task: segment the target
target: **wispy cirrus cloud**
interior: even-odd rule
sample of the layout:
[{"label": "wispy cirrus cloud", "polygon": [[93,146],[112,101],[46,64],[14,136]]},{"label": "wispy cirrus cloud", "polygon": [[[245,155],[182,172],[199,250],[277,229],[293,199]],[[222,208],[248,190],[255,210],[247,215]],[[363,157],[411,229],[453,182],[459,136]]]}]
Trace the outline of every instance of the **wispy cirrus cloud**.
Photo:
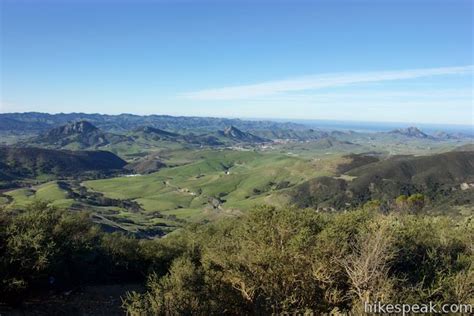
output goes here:
[{"label": "wispy cirrus cloud", "polygon": [[466,66],[433,68],[415,69],[392,71],[385,71],[354,73],[334,73],[315,75],[283,80],[262,82],[253,84],[232,86],[194,91],[182,94],[180,97],[195,100],[226,100],[249,99],[280,94],[286,92],[290,92],[322,89],[362,83],[368,83],[388,81],[412,79],[426,77],[448,75],[455,75],[472,74],[474,69],[473,65]]}]

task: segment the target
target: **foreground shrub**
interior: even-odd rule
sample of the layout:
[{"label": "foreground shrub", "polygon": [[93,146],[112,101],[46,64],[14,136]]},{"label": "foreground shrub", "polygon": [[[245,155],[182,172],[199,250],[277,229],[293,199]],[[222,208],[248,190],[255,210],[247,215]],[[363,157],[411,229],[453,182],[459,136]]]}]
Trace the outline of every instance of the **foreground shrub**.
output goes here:
[{"label": "foreground shrub", "polygon": [[233,314],[305,313],[310,311],[316,314],[344,312],[362,313],[363,303],[369,301],[416,303],[434,301],[449,303],[473,303],[473,227],[469,221],[455,222],[447,218],[429,217],[420,215],[396,214],[383,215],[371,208],[342,214],[318,214],[313,211],[261,207],[244,215],[240,218],[224,221],[186,232],[197,250],[174,261],[167,275],[160,278],[153,274],[149,277],[147,293],[142,294],[130,293],[124,302],[124,306],[130,315],[160,315],[183,314],[203,315],[214,314]]},{"label": "foreground shrub", "polygon": [[0,291],[0,296],[3,300],[14,299],[20,299],[23,292],[30,288],[50,286],[59,281],[64,282],[80,278],[83,265],[95,259],[91,255],[99,236],[97,228],[89,221],[87,213],[76,213],[72,214],[59,210],[44,203],[39,202],[31,205],[26,211],[14,216],[3,216],[3,221],[0,226],[0,259],[0,277],[2,285]]},{"label": "foreground shrub", "polygon": [[205,225],[195,225],[158,240],[140,240],[118,233],[104,234],[91,222],[88,213],[59,210],[45,203],[35,203],[23,212],[15,213],[0,212],[0,301],[5,302],[19,302],[31,292],[65,288],[86,283],[123,282],[146,282],[146,293],[129,293],[124,300],[124,307],[129,315],[169,315],[173,314],[206,315],[226,314],[231,315],[295,313],[346,313],[361,314],[363,303],[378,301],[392,303],[425,303],[430,301],[444,303],[474,303],[474,228],[471,219],[456,221],[446,217],[434,217],[403,212],[383,214],[370,205],[358,211],[328,214],[290,208],[260,207],[237,218],[223,220]]},{"label": "foreground shrub", "polygon": [[180,237],[172,240],[140,240],[118,233],[108,234],[101,232],[98,226],[92,223],[88,212],[74,212],[55,208],[45,202],[35,202],[25,210],[12,213],[0,211],[0,302],[19,303],[31,293],[49,290],[64,290],[83,284],[138,282],[144,282],[148,274],[152,272],[161,276],[167,272],[172,261],[190,249]]}]

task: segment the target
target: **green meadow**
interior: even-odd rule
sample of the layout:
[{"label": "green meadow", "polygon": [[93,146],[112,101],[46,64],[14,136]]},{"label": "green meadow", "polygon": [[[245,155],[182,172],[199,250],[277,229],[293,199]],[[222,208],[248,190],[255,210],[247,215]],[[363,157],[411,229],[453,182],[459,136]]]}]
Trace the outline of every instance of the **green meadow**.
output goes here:
[{"label": "green meadow", "polygon": [[51,204],[56,206],[65,208],[70,207],[73,203],[75,201],[67,196],[67,192],[60,188],[57,181],[53,181],[29,188],[24,188],[18,189],[11,191],[5,193],[5,195],[11,197],[14,201],[8,206],[14,208],[20,208],[24,207],[28,205],[35,200],[41,200],[51,202]]},{"label": "green meadow", "polygon": [[226,214],[247,209],[256,205],[264,203],[272,204],[272,200],[282,202],[277,193],[313,177],[323,175],[330,175],[331,171],[326,168],[318,168],[321,162],[272,152],[221,150],[219,151],[199,151],[194,154],[195,161],[184,165],[163,169],[153,174],[88,181],[83,182],[84,186],[93,191],[102,193],[104,196],[117,199],[130,199],[139,203],[145,211],[158,211],[163,214],[170,215],[185,219],[201,219],[207,215],[218,214]]}]

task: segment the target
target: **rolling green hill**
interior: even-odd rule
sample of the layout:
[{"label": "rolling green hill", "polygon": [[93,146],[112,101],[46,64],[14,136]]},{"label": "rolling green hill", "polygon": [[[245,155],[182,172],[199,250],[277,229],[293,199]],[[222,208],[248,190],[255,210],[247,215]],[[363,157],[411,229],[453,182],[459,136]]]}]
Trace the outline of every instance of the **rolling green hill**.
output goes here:
[{"label": "rolling green hill", "polygon": [[29,178],[36,178],[45,175],[52,175],[60,177],[77,176],[85,172],[107,172],[122,169],[126,164],[126,162],[112,153],[105,151],[80,151],[60,150],[46,149],[31,147],[19,147],[1,146],[0,151],[0,180],[11,180]]},{"label": "rolling green hill", "polygon": [[[334,168],[326,168],[322,162],[299,158],[272,152],[267,153],[248,150],[241,151],[225,149],[217,150],[204,149],[178,151],[169,156],[165,153],[145,157],[143,165],[129,164],[123,168],[135,167],[134,172],[147,170],[150,163],[160,170],[150,174],[123,174],[118,177],[80,182],[75,180],[53,181],[38,185],[32,185],[3,193],[3,202],[9,209],[24,208],[28,203],[38,199],[50,201],[61,207],[71,207],[91,211],[94,215],[94,220],[108,229],[121,229],[138,234],[154,234],[153,232],[169,231],[181,226],[183,222],[208,220],[235,215],[262,203],[273,204],[286,203],[278,193],[288,190],[295,185],[316,176],[333,174]],[[168,166],[161,166],[161,161],[157,157],[167,162]]]},{"label": "rolling green hill", "polygon": [[229,212],[247,209],[251,206],[265,202],[276,202],[278,198],[275,193],[293,186],[311,177],[327,174],[332,174],[327,170],[317,168],[313,161],[274,153],[264,153],[251,151],[213,150],[205,150],[199,152],[194,162],[172,168],[164,168],[153,174],[131,177],[126,177],[89,181],[84,182],[85,186],[94,191],[100,192],[111,198],[127,198],[139,202],[147,212],[157,210],[164,214],[171,214],[182,218],[201,217],[206,214],[212,216],[224,215]]},{"label": "rolling green hill", "polygon": [[[294,204],[300,207],[309,207],[321,209],[343,209],[352,208],[371,200],[391,200],[402,194],[424,193],[428,198],[430,209],[444,208],[448,210],[471,203],[473,190],[470,186],[474,181],[473,152],[451,152],[429,156],[399,156],[388,158],[370,155],[355,155],[308,158],[272,151],[236,150],[224,149],[218,150],[203,149],[171,152],[169,157],[165,152],[146,156],[124,167],[135,173],[111,178],[85,181],[81,183],[58,187],[53,183],[44,184],[58,189],[48,199],[55,200],[58,190],[69,196],[60,198],[59,205],[69,205],[73,202],[76,207],[93,210],[99,218],[106,218],[109,226],[115,223],[134,231],[162,223],[176,227],[181,225],[180,221],[201,221],[236,215],[260,204],[281,205]],[[47,190],[42,195],[39,186],[7,192],[11,207],[24,205],[26,201],[48,198]],[[126,221],[126,227],[121,221]]]},{"label": "rolling green hill", "polygon": [[5,193],[6,196],[11,198],[14,202],[9,205],[10,208],[23,208],[29,205],[32,201],[39,200],[50,201],[52,205],[64,208],[70,207],[75,202],[72,198],[68,196],[67,192],[59,185],[57,181],[52,181],[47,183],[33,187],[17,189]]},{"label": "rolling green hill", "polygon": [[[474,190],[468,187],[474,182],[474,152],[449,152],[435,155],[415,157],[411,156],[400,156],[365,164],[349,170],[343,169],[346,173],[340,177],[321,177],[312,179],[294,188],[291,193],[291,201],[301,207],[317,207],[322,208],[326,207],[340,209],[356,206],[375,199],[384,201],[393,199],[402,194],[406,195],[421,193],[427,196],[434,209],[439,201],[443,201],[444,208],[446,205],[446,198],[453,197],[453,203],[471,203],[474,199]],[[461,189],[462,185],[467,189]]]}]

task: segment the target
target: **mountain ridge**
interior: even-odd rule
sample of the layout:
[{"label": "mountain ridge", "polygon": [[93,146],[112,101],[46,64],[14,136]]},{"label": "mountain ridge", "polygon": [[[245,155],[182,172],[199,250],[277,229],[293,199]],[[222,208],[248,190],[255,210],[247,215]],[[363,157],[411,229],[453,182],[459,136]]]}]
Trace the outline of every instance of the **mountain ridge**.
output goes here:
[{"label": "mountain ridge", "polygon": [[24,147],[0,146],[0,164],[2,167],[0,173],[0,180],[9,180],[23,178],[31,178],[43,174],[51,174],[59,176],[70,176],[89,171],[98,171],[107,172],[122,169],[127,163],[119,157],[112,153],[107,151],[79,151],[50,149],[33,147]]},{"label": "mountain ridge", "polygon": [[412,126],[411,127],[403,128],[396,129],[388,132],[390,134],[397,134],[412,138],[422,138],[424,139],[432,137],[422,131],[419,128]]},{"label": "mountain ridge", "polygon": [[[345,209],[348,205],[357,206],[374,199],[383,200],[389,200],[403,194],[424,193],[430,200],[434,200],[451,195],[452,190],[458,190],[463,183],[474,183],[474,151],[453,151],[429,156],[397,156],[382,160],[358,158],[361,163],[354,164],[354,168],[341,167],[345,177],[317,177],[297,186],[290,194],[292,202],[301,207],[332,207],[338,209]],[[464,192],[474,200],[474,191]]]},{"label": "mountain ridge", "polygon": [[244,130],[279,130],[286,129],[305,130],[306,126],[300,124],[289,122],[277,122],[266,120],[250,120],[209,117],[185,116],[157,115],[149,115],[121,114],[115,115],[92,113],[63,113],[53,114],[37,112],[26,112],[22,113],[0,113],[0,130],[13,132],[21,129],[25,131],[44,132],[52,128],[67,124],[72,121],[86,120],[103,130],[107,132],[119,132],[130,131],[141,126],[150,126],[174,132],[190,130],[199,130],[203,132],[208,132],[220,130],[232,125]]},{"label": "mountain ridge", "polygon": [[227,127],[222,131],[219,131],[218,134],[234,141],[240,142],[253,143],[259,143],[268,142],[269,140],[255,135],[249,132],[245,132],[232,125]]},{"label": "mountain ridge", "polygon": [[67,149],[80,149],[99,148],[114,143],[127,140],[126,136],[108,133],[104,132],[88,121],[81,120],[69,123],[52,129],[32,139],[31,143],[38,145],[47,146],[60,149],[60,148]]}]

